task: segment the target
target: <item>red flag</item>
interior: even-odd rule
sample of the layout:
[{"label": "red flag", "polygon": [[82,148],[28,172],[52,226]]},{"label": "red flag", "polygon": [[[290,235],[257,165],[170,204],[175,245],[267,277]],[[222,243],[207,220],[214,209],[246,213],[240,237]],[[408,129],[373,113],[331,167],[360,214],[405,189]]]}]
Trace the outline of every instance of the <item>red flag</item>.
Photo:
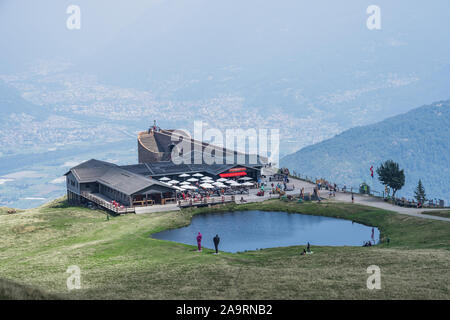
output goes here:
[{"label": "red flag", "polygon": [[373,167],[372,165],[370,169],[371,173],[371,177],[373,178],[374,176]]}]

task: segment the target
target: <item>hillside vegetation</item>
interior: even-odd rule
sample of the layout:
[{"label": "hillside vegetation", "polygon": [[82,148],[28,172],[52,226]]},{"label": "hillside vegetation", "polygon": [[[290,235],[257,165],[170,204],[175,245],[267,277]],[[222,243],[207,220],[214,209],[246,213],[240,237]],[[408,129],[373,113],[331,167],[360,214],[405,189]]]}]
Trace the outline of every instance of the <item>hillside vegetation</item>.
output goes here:
[{"label": "hillside vegetation", "polygon": [[[405,114],[393,117],[372,125],[357,127],[346,131],[330,139],[314,145],[306,147],[282,159],[280,164],[302,174],[318,178],[323,177],[339,184],[356,187],[362,182],[371,180],[369,168],[373,165],[374,169],[385,160],[391,159],[398,163],[405,170],[406,182],[399,194],[407,197],[411,197],[419,179],[422,179],[427,195],[432,198],[445,199],[447,203],[450,199],[450,167],[450,101],[444,101],[415,109]],[[374,177],[375,190],[381,191],[385,190]]]},{"label": "hillside vegetation", "polygon": [[10,280],[0,279],[0,300],[43,300],[58,299],[57,295],[52,295],[44,292],[36,288],[16,283]]}]

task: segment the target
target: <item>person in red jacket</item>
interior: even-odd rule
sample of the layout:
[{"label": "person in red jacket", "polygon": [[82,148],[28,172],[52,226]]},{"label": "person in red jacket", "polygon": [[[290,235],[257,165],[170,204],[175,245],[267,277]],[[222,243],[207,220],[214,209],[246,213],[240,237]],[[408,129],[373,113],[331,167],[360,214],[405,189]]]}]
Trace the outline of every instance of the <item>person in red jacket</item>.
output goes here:
[{"label": "person in red jacket", "polygon": [[197,239],[198,250],[199,252],[202,251],[201,245],[202,235],[199,231],[196,239]]}]

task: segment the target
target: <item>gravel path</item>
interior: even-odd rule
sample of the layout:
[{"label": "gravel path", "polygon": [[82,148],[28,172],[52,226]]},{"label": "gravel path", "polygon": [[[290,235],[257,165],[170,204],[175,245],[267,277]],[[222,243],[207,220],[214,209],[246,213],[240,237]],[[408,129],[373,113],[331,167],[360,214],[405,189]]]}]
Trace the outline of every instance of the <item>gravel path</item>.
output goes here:
[{"label": "gravel path", "polygon": [[[427,209],[408,208],[396,206],[374,197],[357,194],[354,194],[355,203],[392,211],[402,214],[425,219],[445,221],[450,222],[450,218],[421,214],[421,212],[428,211],[430,212],[434,210],[442,210],[440,209],[433,209],[425,208]],[[301,188],[304,188],[305,193],[309,192],[312,193],[314,186],[314,184],[300,180],[291,178],[289,185],[294,184],[295,186],[294,191],[287,192],[287,194],[294,195],[299,195]],[[342,202],[351,203],[351,194],[347,193],[337,192],[335,197],[331,197],[330,199]],[[266,200],[270,198],[269,196],[261,197],[255,197],[257,196],[252,194],[244,198],[249,202]],[[329,195],[327,190],[320,190],[320,197],[327,199]],[[265,174],[270,174],[273,172],[265,168]],[[267,181],[270,187],[271,182]]]}]

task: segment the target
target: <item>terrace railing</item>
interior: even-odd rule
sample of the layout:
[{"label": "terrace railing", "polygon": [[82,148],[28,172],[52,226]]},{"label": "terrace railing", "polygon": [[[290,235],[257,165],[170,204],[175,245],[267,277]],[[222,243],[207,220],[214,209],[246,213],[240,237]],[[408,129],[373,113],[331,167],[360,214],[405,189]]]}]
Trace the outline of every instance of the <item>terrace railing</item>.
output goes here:
[{"label": "terrace railing", "polygon": [[206,205],[211,205],[220,204],[224,203],[235,202],[235,196],[227,196],[223,195],[225,196],[213,197],[206,197],[202,199],[196,198],[198,199],[192,198],[193,199],[179,200],[178,202],[178,206],[181,207],[199,206]]},{"label": "terrace railing", "polygon": [[150,199],[148,200],[137,200],[133,201],[133,206],[150,206],[155,205],[155,201]]},{"label": "terrace railing", "polygon": [[117,207],[111,203],[91,193],[87,192],[83,191],[85,192],[81,192],[81,195],[88,200],[91,201],[104,208],[118,214],[128,213],[132,213],[134,212],[134,208],[130,208],[124,207],[125,208]]}]

